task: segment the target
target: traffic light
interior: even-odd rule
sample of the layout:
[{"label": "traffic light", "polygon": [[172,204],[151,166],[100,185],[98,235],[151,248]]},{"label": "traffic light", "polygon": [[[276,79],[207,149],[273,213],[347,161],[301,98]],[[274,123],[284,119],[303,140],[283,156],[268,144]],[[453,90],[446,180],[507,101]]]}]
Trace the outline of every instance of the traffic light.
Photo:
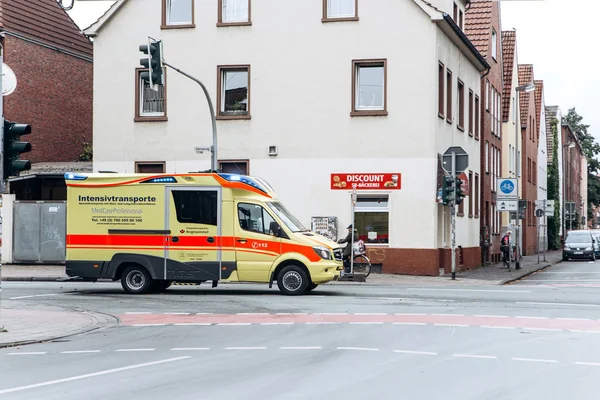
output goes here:
[{"label": "traffic light", "polygon": [[149,71],[146,72],[142,72],[141,77],[143,80],[150,83],[150,85],[163,84],[163,70],[161,54],[161,41],[149,41],[148,44],[140,45],[138,49],[148,57],[140,59],[140,64]]},{"label": "traffic light", "polygon": [[445,205],[454,205],[455,195],[455,178],[451,176],[443,176],[442,195],[442,203]]},{"label": "traffic light", "polygon": [[456,187],[456,203],[457,205],[461,204],[465,196],[464,190],[463,186],[464,184],[463,180],[459,177],[456,177],[455,183]]},{"label": "traffic light", "polygon": [[31,133],[32,131],[30,125],[11,122],[4,120],[4,135],[3,158],[3,179],[6,180],[12,176],[19,176],[20,171],[25,171],[31,169],[31,164],[29,160],[20,160],[20,154],[30,152],[32,149],[31,143],[20,141],[20,137]]}]

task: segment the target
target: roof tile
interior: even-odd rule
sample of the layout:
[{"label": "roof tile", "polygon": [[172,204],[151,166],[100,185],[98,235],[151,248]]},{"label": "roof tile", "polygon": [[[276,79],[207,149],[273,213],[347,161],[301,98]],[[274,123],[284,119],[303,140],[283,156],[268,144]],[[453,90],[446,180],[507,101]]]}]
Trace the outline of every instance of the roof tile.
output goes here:
[{"label": "roof tile", "polygon": [[503,121],[508,121],[509,119],[513,72],[515,58],[516,38],[516,31],[502,31],[502,49],[503,55],[504,83],[502,100],[503,104],[503,111],[502,113]]},{"label": "roof tile", "polygon": [[535,93],[535,108],[536,116],[537,136],[539,141],[540,131],[541,110],[543,99],[543,80],[533,80],[536,87]]},{"label": "roof tile", "polygon": [[491,22],[493,2],[490,0],[472,0],[470,8],[465,14],[465,33],[469,39],[476,47],[480,53],[485,58],[487,59],[492,20]]},{"label": "roof tile", "polygon": [[[533,64],[518,64],[518,70],[519,86],[525,85],[533,83]],[[520,92],[519,95],[519,99],[521,119],[521,126],[523,127],[527,126],[527,118],[529,114],[529,107],[530,93],[526,92]]]}]

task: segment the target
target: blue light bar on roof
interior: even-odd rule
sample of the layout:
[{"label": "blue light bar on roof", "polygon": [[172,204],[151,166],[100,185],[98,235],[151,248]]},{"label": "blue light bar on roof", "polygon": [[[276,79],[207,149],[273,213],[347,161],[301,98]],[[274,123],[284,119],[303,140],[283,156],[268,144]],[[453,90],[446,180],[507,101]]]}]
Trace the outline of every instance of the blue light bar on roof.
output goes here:
[{"label": "blue light bar on roof", "polygon": [[140,182],[143,183],[177,183],[177,180],[173,177],[160,177],[158,178],[154,178]]},{"label": "blue light bar on roof", "polygon": [[246,184],[255,188],[265,193],[267,193],[267,192],[264,187],[259,184],[256,180],[250,177],[236,174],[232,174],[222,173],[219,176],[229,181],[234,182],[240,182]]},{"label": "blue light bar on roof", "polygon": [[65,173],[64,178],[66,180],[86,180],[87,178],[88,177],[84,175],[80,175],[73,173]]}]

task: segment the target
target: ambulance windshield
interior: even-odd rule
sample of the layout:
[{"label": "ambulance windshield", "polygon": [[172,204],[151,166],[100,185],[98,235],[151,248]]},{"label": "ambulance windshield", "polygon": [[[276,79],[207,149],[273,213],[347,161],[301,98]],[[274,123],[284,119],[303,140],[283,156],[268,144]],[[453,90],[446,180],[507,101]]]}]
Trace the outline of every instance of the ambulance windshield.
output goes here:
[{"label": "ambulance windshield", "polygon": [[298,219],[295,218],[281,203],[277,202],[271,202],[267,203],[269,207],[283,222],[292,232],[302,232],[307,230]]}]

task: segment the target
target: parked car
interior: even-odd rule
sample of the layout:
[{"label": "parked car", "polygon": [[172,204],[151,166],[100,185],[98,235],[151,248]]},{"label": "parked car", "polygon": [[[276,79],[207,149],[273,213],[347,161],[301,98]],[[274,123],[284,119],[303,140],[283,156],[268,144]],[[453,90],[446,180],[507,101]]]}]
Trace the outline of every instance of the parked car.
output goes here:
[{"label": "parked car", "polygon": [[563,246],[563,261],[566,261],[572,258],[575,259],[588,259],[595,262],[596,256],[594,245],[596,241],[597,241],[589,230],[575,230],[569,232]]},{"label": "parked car", "polygon": [[596,258],[600,258],[600,234],[592,234],[594,241],[594,250]]}]

